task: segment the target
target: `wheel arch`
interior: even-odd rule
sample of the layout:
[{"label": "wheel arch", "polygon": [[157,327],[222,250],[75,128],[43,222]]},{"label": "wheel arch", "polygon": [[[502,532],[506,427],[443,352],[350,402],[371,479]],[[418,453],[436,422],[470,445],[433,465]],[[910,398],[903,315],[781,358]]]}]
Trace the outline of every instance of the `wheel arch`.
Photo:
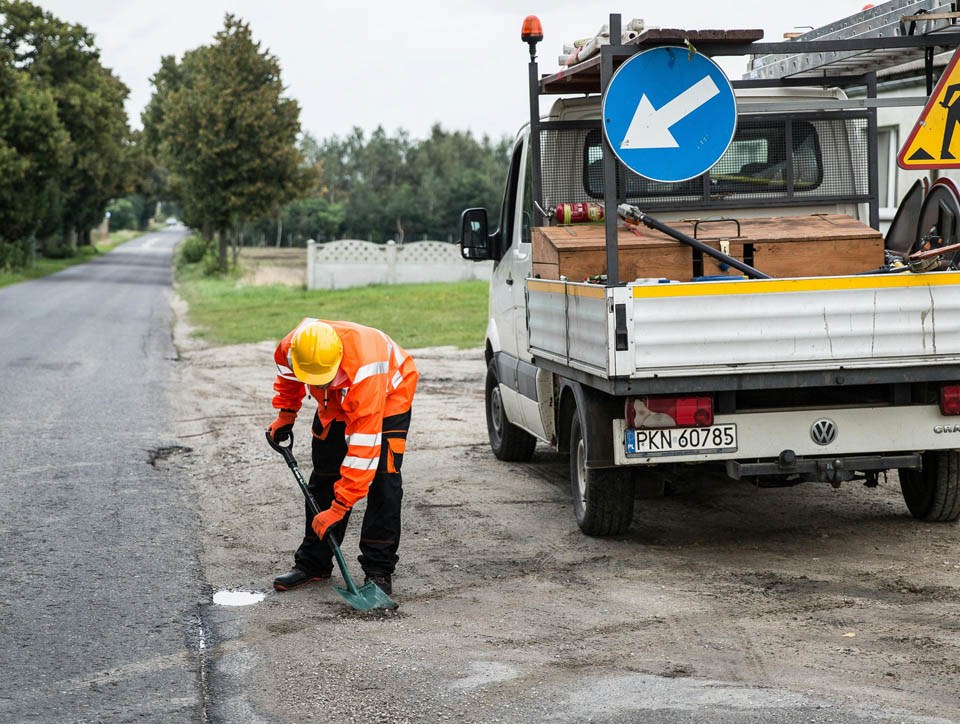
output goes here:
[{"label": "wheel arch", "polygon": [[494,353],[502,349],[499,332],[496,319],[491,313],[488,319],[488,324],[485,336],[485,352],[486,360],[488,364]]},{"label": "wheel arch", "polygon": [[493,358],[494,354],[494,349],[492,344],[489,338],[486,342],[484,352],[484,357],[485,365],[488,366]]},{"label": "wheel arch", "polygon": [[614,397],[566,378],[561,378],[558,386],[557,429],[558,451],[569,452],[570,438],[570,428],[574,415],[581,414],[581,424],[583,439],[587,450],[586,466],[592,468],[614,467],[612,420],[623,415],[623,403],[621,398]]}]

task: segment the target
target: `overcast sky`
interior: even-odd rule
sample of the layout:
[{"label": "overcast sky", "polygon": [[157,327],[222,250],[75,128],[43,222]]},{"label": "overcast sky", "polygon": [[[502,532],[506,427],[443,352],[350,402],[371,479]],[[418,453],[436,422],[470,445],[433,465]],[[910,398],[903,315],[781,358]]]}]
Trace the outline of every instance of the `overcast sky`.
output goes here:
[{"label": "overcast sky", "polygon": [[[820,26],[861,10],[863,2],[816,0],[759,3],[748,0],[677,0],[665,3],[635,3],[635,10],[590,0],[487,0],[483,2],[453,2],[449,0],[270,0],[32,0],[62,20],[81,24],[94,34],[104,62],[131,89],[127,107],[132,127],[140,127],[140,113],[152,94],[151,78],[164,54],[181,58],[185,51],[211,42],[229,12],[248,22],[261,46],[279,59],[287,95],[300,102],[302,128],[320,139],[349,132],[356,125],[369,132],[380,125],[391,134],[403,128],[415,138],[423,138],[435,122],[450,130],[470,130],[479,135],[513,135],[528,115],[526,76],[527,46],[519,39],[522,20],[528,13],[540,16],[545,37],[538,50],[541,74],[555,72],[563,44],[595,34],[613,12],[620,12],[624,23],[637,16],[649,27],[698,29],[713,28],[760,28],[768,41],[805,26]],[[733,80],[745,70],[744,64],[724,60],[721,64]]]}]

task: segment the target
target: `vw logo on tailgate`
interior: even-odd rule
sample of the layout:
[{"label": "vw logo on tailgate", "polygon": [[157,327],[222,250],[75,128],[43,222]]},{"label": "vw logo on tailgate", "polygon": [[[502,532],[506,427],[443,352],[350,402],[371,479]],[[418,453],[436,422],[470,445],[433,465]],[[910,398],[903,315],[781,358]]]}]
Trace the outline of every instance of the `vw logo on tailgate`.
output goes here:
[{"label": "vw logo on tailgate", "polygon": [[823,446],[828,445],[836,439],[838,430],[836,424],[831,420],[826,418],[822,418],[815,421],[810,428],[810,435],[812,440],[817,444]]}]

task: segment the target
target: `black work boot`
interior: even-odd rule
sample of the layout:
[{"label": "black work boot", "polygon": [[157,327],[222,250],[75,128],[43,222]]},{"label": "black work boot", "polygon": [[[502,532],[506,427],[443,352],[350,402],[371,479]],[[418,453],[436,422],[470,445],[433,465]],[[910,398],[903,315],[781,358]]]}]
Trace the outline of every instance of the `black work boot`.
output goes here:
[{"label": "black work boot", "polygon": [[294,567],[288,572],[276,577],[273,582],[274,589],[278,591],[288,591],[302,586],[312,582],[326,580],[331,577],[331,572],[308,573],[298,568]]},{"label": "black work boot", "polygon": [[376,572],[369,572],[371,573],[366,573],[364,583],[373,582],[389,596],[392,592],[391,574]]}]

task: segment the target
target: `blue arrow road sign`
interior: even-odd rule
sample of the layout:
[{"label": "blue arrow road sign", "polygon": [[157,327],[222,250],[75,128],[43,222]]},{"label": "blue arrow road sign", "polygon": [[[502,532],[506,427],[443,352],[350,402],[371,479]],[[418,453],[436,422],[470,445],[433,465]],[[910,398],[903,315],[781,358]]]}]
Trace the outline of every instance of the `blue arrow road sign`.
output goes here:
[{"label": "blue arrow road sign", "polygon": [[651,180],[666,182],[678,182],[697,177],[707,171],[718,161],[730,145],[736,128],[737,112],[733,90],[723,71],[709,58],[681,47],[661,47],[639,53],[622,64],[615,73],[603,97],[602,109],[604,133],[617,158],[632,171]]}]

